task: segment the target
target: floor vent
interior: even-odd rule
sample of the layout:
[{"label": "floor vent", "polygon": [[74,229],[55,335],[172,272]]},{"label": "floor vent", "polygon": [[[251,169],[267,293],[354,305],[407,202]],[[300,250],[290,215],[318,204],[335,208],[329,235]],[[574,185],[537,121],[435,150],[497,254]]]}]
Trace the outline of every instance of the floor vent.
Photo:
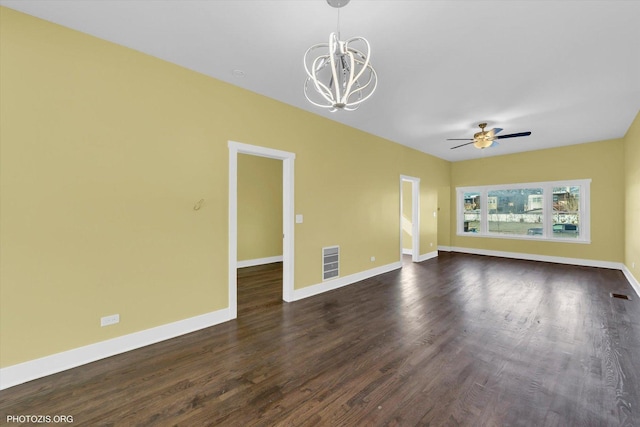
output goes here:
[{"label": "floor vent", "polygon": [[339,246],[334,246],[330,247],[326,247],[322,249],[322,267],[323,281],[331,279],[339,276]]},{"label": "floor vent", "polygon": [[612,293],[610,294],[612,298],[617,298],[627,300],[631,300],[631,298],[627,295],[616,293]]}]

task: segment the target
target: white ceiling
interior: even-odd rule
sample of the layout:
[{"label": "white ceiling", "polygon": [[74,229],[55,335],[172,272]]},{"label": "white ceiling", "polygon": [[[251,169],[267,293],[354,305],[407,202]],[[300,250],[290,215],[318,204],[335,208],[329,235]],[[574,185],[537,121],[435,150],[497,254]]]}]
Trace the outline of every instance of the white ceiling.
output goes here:
[{"label": "white ceiling", "polygon": [[[336,29],[338,11],[322,0],[18,0],[0,0],[0,4],[134,49],[171,62],[450,161],[456,161],[623,137],[640,108],[640,1],[607,1],[517,0],[487,1],[353,0],[339,12],[342,39],[365,36],[371,44],[371,59],[380,79],[376,93],[356,111],[331,113],[308,104],[302,90],[305,75],[302,58],[308,46],[328,41],[328,34]],[[499,147],[482,150],[469,146],[450,151],[457,143],[445,138],[471,138],[480,121],[504,129],[503,134],[530,131],[532,136],[501,141]],[[244,77],[235,76],[233,70],[243,70]]]}]

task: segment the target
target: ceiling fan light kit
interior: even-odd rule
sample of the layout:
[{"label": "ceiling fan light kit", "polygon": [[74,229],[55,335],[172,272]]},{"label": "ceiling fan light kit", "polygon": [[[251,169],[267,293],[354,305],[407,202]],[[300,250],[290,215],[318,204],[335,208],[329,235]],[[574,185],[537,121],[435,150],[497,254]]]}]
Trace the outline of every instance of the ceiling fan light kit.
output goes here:
[{"label": "ceiling fan light kit", "polygon": [[481,132],[475,133],[474,136],[474,141],[473,145],[477,148],[482,149],[492,146],[494,144],[495,130],[494,128],[489,131],[484,130],[488,123],[482,123],[478,125],[481,129]]},{"label": "ceiling fan light kit", "polygon": [[[304,94],[308,101],[316,106],[334,111],[343,110],[352,111],[358,108],[361,103],[371,97],[377,86],[377,75],[370,62],[371,50],[368,41],[362,37],[355,37],[344,41],[340,40],[339,27],[337,32],[332,32],[329,37],[329,42],[313,45],[306,52],[304,56],[304,65],[307,76],[304,86]],[[329,5],[338,9],[346,5],[350,0],[326,0]]]},{"label": "ceiling fan light kit", "polygon": [[511,134],[503,135],[496,135],[504,129],[500,128],[496,128],[486,131],[485,130],[487,123],[480,123],[478,126],[480,127],[481,131],[474,134],[473,139],[446,139],[449,141],[471,141],[451,148],[451,149],[455,149],[472,144],[479,149],[484,149],[490,147],[498,146],[497,139],[502,139],[526,136],[532,135],[530,131]]}]

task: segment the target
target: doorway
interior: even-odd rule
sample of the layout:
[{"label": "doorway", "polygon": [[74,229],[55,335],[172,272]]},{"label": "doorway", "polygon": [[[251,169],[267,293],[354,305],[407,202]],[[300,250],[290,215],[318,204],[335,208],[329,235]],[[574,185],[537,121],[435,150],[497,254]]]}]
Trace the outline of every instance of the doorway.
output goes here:
[{"label": "doorway", "polygon": [[400,177],[400,260],[403,254],[410,254],[413,262],[419,262],[420,244],[419,234],[420,232],[420,217],[419,213],[420,201],[420,178],[402,175]]},{"label": "doorway", "polygon": [[289,152],[230,141],[228,145],[229,151],[229,234],[228,238],[229,246],[228,253],[229,261],[228,296],[229,312],[230,319],[237,318],[237,248],[238,230],[237,218],[238,154],[246,154],[282,160],[283,206],[283,246],[282,297],[284,301],[292,301],[293,290],[294,286],[293,280],[294,266],[293,248],[294,242],[294,167],[295,154]]}]

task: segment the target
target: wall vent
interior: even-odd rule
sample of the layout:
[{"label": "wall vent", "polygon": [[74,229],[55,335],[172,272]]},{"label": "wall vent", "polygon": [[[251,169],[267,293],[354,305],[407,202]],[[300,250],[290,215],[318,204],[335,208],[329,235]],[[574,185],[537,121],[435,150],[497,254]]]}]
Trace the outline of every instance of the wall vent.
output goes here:
[{"label": "wall vent", "polygon": [[627,300],[631,300],[631,299],[628,295],[617,293],[613,293],[613,292],[609,295],[613,298],[615,298]]},{"label": "wall vent", "polygon": [[322,250],[322,267],[323,281],[335,278],[339,276],[339,246],[323,247]]}]

